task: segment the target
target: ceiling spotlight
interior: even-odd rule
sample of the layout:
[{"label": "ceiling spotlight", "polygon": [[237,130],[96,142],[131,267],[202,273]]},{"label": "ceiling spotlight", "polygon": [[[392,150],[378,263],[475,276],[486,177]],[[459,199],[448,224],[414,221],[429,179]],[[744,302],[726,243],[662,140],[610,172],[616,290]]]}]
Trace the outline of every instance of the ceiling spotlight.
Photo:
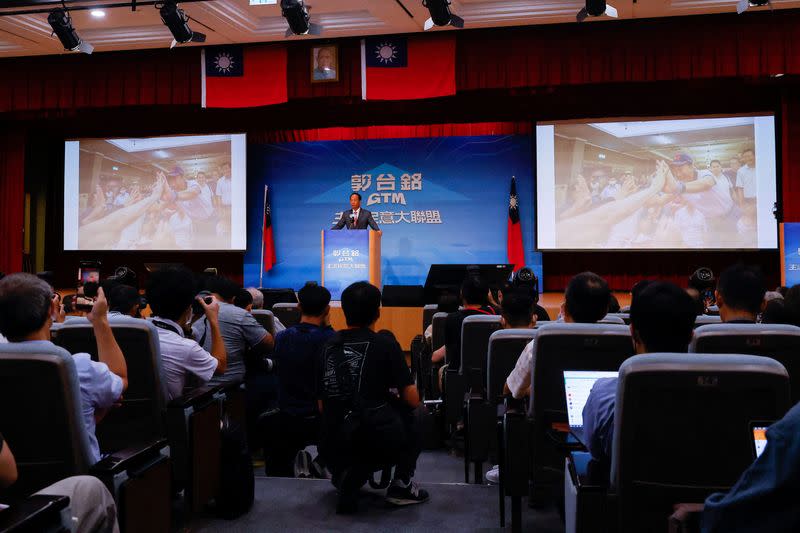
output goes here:
[{"label": "ceiling spotlight", "polygon": [[772,6],[770,0],[738,0],[736,8],[738,14],[745,12],[748,8],[753,7],[762,7],[768,4],[771,10]]},{"label": "ceiling spotlight", "polygon": [[281,8],[283,17],[287,20],[289,27],[286,32],[285,36],[288,37],[292,35],[307,35],[305,34],[320,35],[322,32],[322,27],[314,23],[310,22],[309,7],[305,6],[304,0],[281,0]]},{"label": "ceiling spotlight", "polygon": [[94,9],[90,11],[90,15],[95,18],[104,18],[105,16],[105,11],[104,11],[100,9]]},{"label": "ceiling spotlight", "polygon": [[93,48],[91,44],[83,42],[72,25],[71,17],[65,9],[58,8],[50,12],[47,19],[54,33],[59,39],[65,50],[72,51],[77,51],[88,54],[92,54]]},{"label": "ceiling spotlight", "polygon": [[464,28],[464,20],[460,17],[452,13],[450,9],[451,0],[423,0],[423,6],[429,10],[431,17],[425,21],[424,26],[425,32],[435,26],[452,26],[456,28]]},{"label": "ceiling spotlight", "polygon": [[614,18],[618,17],[617,9],[610,5],[604,0],[586,0],[585,7],[580,10],[577,15],[577,22],[582,22],[589,17],[598,17],[604,15]]},{"label": "ceiling spotlight", "polygon": [[189,42],[205,42],[206,38],[205,34],[198,32],[194,32],[188,27],[189,16],[181,9],[177,5],[174,1],[165,1],[161,6],[159,10],[162,21],[169,29],[174,38],[170,47],[171,48],[177,44],[181,44]]}]

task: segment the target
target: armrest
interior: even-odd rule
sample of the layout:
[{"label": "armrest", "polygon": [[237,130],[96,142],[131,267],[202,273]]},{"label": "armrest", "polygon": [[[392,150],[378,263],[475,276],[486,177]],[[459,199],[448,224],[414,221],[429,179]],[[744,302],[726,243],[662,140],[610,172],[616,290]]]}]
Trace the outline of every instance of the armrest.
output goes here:
[{"label": "armrest", "polygon": [[220,393],[225,386],[223,385],[205,385],[196,388],[184,395],[174,399],[168,403],[167,408],[175,408],[184,409],[188,407],[195,407],[205,405],[215,400],[216,395]]},{"label": "armrest", "polygon": [[674,513],[669,517],[668,524],[668,529],[669,533],[699,533],[701,530],[701,521],[704,508],[704,504],[696,503],[681,503],[674,506]]},{"label": "armrest", "polygon": [[570,475],[578,490],[600,490],[605,491],[608,485],[609,471],[608,467],[592,458],[591,454],[587,452],[571,452],[568,457],[567,462]]},{"label": "armrest", "polygon": [[17,501],[8,508],[0,512],[0,531],[6,532],[21,531],[46,531],[60,528],[54,526],[61,525],[61,511],[67,508],[70,499],[66,496],[50,495],[33,495],[24,499]]},{"label": "armrest", "polygon": [[122,472],[140,465],[142,461],[146,461],[154,456],[158,455],[161,450],[167,446],[167,439],[156,439],[141,445],[127,448],[114,453],[100,461],[91,467],[90,472],[94,475],[100,476],[105,475],[113,475]]},{"label": "armrest", "polygon": [[527,407],[525,399],[516,399],[510,395],[506,395],[503,399],[503,403],[505,408],[505,412],[510,413],[519,414],[523,414],[527,413]]},{"label": "armrest", "polygon": [[502,420],[502,441],[499,445],[503,447],[504,464],[500,465],[505,480],[504,484],[507,496],[528,496],[529,484],[531,449],[531,429],[529,420],[524,412],[506,412]]},{"label": "armrest", "polygon": [[456,425],[463,415],[463,404],[465,392],[465,384],[463,376],[459,375],[457,371],[452,371],[448,369],[445,373],[444,379],[445,419],[447,424]]}]

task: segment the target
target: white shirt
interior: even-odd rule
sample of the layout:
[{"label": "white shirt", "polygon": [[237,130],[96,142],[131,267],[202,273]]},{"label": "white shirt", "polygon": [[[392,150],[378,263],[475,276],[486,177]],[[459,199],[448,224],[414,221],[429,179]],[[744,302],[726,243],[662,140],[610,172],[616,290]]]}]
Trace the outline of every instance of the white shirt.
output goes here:
[{"label": "white shirt", "polygon": [[506,380],[507,385],[512,394],[515,399],[520,399],[529,394],[531,383],[531,371],[532,357],[534,350],[535,339],[529,342],[523,350],[513,370]]},{"label": "white shirt", "polygon": [[204,383],[210,380],[217,368],[218,362],[210,353],[205,350],[193,339],[184,337],[180,326],[172,320],[157,317],[153,317],[149,320],[160,322],[173,327],[173,329],[158,328],[162,362],[162,369],[166,383],[169,401],[182,395],[187,372],[194,374]]},{"label": "white shirt", "polygon": [[705,243],[705,236],[707,232],[706,219],[702,212],[697,209],[690,210],[688,206],[684,206],[675,213],[674,218],[674,222],[680,231],[684,244],[689,247],[694,248],[702,248]]},{"label": "white shirt", "polygon": [[186,200],[177,200],[177,202],[193,220],[207,220],[212,216],[214,210],[210,198],[206,198],[202,193],[199,183],[195,180],[187,180],[187,191],[192,190],[196,190],[200,193],[193,198]]},{"label": "white shirt", "polygon": [[744,198],[756,198],[757,194],[757,189],[756,172],[755,167],[749,167],[748,165],[744,165],[738,170],[736,180],[736,187],[743,188],[743,194]]},{"label": "white shirt", "polygon": [[220,201],[223,206],[230,206],[232,194],[231,189],[231,179],[226,176],[223,176],[218,179],[216,187],[216,194],[220,197]]},{"label": "white shirt", "polygon": [[688,203],[690,203],[706,217],[720,217],[729,213],[733,206],[733,201],[730,192],[730,184],[726,177],[722,175],[718,178],[713,175],[709,170],[702,170],[698,172],[697,179],[701,179],[711,177],[715,183],[710,189],[703,191],[692,193],[683,193],[682,198]]},{"label": "white shirt", "polygon": [[7,339],[1,334],[0,335],[0,344],[7,343],[8,343]]},{"label": "white shirt", "polygon": [[202,196],[206,199],[208,203],[213,205],[213,193],[208,183],[200,185],[201,192],[201,196]]},{"label": "white shirt", "polygon": [[193,233],[193,227],[191,218],[180,212],[175,212],[169,219],[168,223],[177,247],[183,250],[192,249],[194,236]]}]

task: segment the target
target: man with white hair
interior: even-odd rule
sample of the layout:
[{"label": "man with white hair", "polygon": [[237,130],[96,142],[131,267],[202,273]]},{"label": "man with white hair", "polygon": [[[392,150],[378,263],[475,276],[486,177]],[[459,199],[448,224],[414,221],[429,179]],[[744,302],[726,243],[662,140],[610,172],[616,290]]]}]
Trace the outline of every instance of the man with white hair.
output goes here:
[{"label": "man with white hair", "polygon": [[[262,292],[257,288],[253,287],[249,287],[245,289],[252,295],[253,301],[252,309],[264,309],[264,297]],[[276,334],[286,329],[285,325],[283,325],[277,316],[274,316],[274,333]]]}]

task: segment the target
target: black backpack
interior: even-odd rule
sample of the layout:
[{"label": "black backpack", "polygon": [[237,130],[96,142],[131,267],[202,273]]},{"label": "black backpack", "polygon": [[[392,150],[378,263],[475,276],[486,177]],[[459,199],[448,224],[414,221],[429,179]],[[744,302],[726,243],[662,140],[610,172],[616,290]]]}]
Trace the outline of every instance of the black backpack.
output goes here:
[{"label": "black backpack", "polygon": [[220,493],[217,498],[217,512],[222,518],[229,519],[237,518],[250,510],[254,501],[254,473],[251,456],[248,449],[246,433],[243,427],[228,416],[225,415],[221,429],[221,452]]}]

